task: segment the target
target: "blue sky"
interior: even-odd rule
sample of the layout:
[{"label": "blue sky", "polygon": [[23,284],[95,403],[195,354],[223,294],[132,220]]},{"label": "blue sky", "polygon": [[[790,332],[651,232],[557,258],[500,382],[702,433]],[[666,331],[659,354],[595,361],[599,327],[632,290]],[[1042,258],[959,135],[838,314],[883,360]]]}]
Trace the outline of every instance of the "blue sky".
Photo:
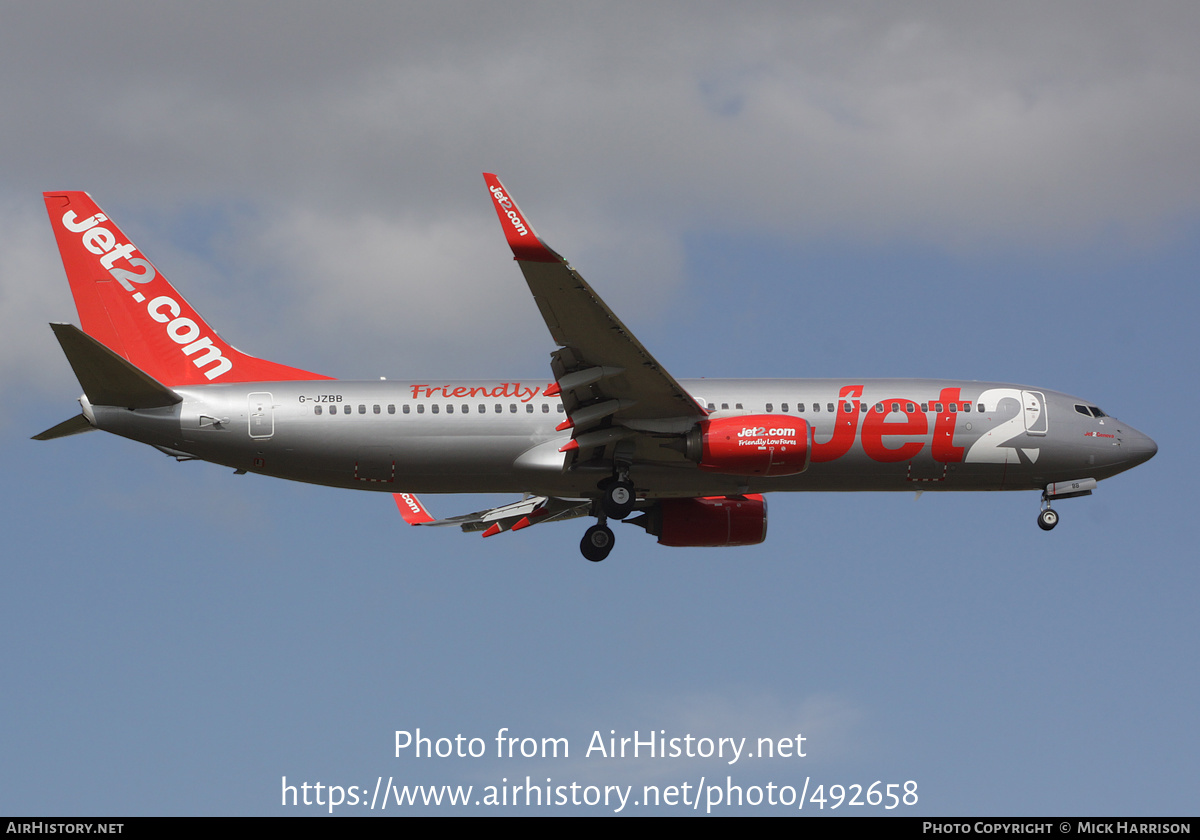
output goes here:
[{"label": "blue sky", "polygon": [[[743,9],[662,3],[649,15],[631,6],[460,4],[428,11],[217,4],[186,13],[121,3],[12,10],[0,39],[5,77],[30,79],[0,93],[7,174],[0,187],[0,220],[10,235],[0,275],[0,447],[4,493],[0,683],[0,812],[55,815],[320,813],[280,806],[281,782],[496,785],[502,779],[589,785],[696,784],[701,777],[754,786],[917,781],[921,800],[904,813],[950,815],[1195,815],[1200,771],[1196,526],[1188,501],[1198,464],[1186,425],[1196,412],[1200,67],[1193,46],[1200,18],[1188,5],[1011,7],[996,11],[754,3]],[[676,377],[923,376],[1019,382],[1081,395],[1153,436],[1158,457],[1059,507],[1063,522],[1050,534],[1036,528],[1037,494],[801,494],[771,497],[768,542],[744,549],[667,549],[630,527],[603,565],[579,559],[579,522],[488,538],[403,525],[389,496],[290,484],[166,458],[147,447],[97,433],[41,444],[28,437],[74,414],[78,388],[45,322],[76,318],[38,193],[57,188],[87,189],[227,340],[256,355],[345,378],[543,377],[552,344],[503,241],[479,173],[497,171],[547,242],[566,256]],[[584,758],[592,733],[664,730],[671,737],[806,737],[807,757],[739,762]],[[393,731],[421,729],[427,735],[568,737],[572,756],[555,760],[394,758]],[[428,497],[435,514],[452,515],[504,500],[490,497]],[[608,813],[584,806],[549,813]]]}]

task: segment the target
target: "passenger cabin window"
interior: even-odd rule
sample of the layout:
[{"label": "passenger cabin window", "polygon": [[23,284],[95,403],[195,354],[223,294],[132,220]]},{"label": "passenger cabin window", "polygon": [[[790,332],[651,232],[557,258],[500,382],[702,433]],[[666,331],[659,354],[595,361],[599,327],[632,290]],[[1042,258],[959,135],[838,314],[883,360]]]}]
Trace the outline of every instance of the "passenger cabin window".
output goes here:
[{"label": "passenger cabin window", "polygon": [[387,413],[390,415],[394,415],[396,412],[396,408],[394,404],[389,404],[387,407]]},{"label": "passenger cabin window", "polygon": [[963,404],[963,411],[969,413],[971,410],[971,403],[968,402]]},{"label": "passenger cabin window", "polygon": [[320,415],[323,413],[322,406],[318,404],[314,406],[314,412],[316,415]]},{"label": "passenger cabin window", "polygon": [[366,414],[366,405],[361,403],[358,407],[358,412],[361,416]]},{"label": "passenger cabin window", "polygon": [[899,404],[900,403],[894,402],[891,405],[891,413],[898,413],[900,409]]},{"label": "passenger cabin window", "polygon": [[557,413],[561,414],[565,413],[565,408],[561,402],[557,404]]},{"label": "passenger cabin window", "polygon": [[773,412],[773,404],[771,403],[766,403],[766,412],[771,413]]},{"label": "passenger cabin window", "polygon": [[788,413],[789,411],[789,407],[787,402],[781,404],[781,408],[784,413]]},{"label": "passenger cabin window", "polygon": [[805,413],[805,403],[796,403],[798,413]]},{"label": "passenger cabin window", "polygon": [[418,404],[417,407],[417,413],[422,415],[425,411],[425,406],[422,404]]},{"label": "passenger cabin window", "polygon": [[735,403],[735,410],[743,410],[743,404],[739,402],[740,403]]},{"label": "passenger cabin window", "polygon": [[940,414],[941,413],[943,412],[943,404],[939,402],[935,404],[935,408],[936,412]]},{"label": "passenger cabin window", "polygon": [[915,407],[913,403],[909,402],[906,405],[906,411],[911,413],[915,411]]},{"label": "passenger cabin window", "polygon": [[927,403],[922,403],[920,404],[921,408],[921,412],[928,412],[929,408]]},{"label": "passenger cabin window", "polygon": [[985,413],[986,409],[984,404],[980,403],[981,404],[977,404],[977,411],[980,413]]},{"label": "passenger cabin window", "polygon": [[542,406],[542,413],[549,413],[549,404],[547,403],[543,403]]},{"label": "passenger cabin window", "polygon": [[876,403],[874,409],[876,413],[884,413],[884,405],[881,403]]},{"label": "passenger cabin window", "polygon": [[848,400],[842,403],[843,407],[843,411],[848,414],[853,413],[853,406]]},{"label": "passenger cabin window", "polygon": [[958,409],[958,404],[954,403],[949,404],[949,409],[951,413],[957,413]]},{"label": "passenger cabin window", "polygon": [[510,413],[515,413],[517,412],[517,408],[516,404],[510,404]]},{"label": "passenger cabin window", "polygon": [[526,406],[526,413],[532,413],[534,412],[534,408],[532,403],[527,403]]},{"label": "passenger cabin window", "polygon": [[484,404],[479,404],[477,408],[478,408],[478,413],[481,414],[485,414],[486,412],[486,405]]},{"label": "passenger cabin window", "polygon": [[434,414],[438,414],[440,409],[438,404],[432,404],[431,407],[431,412]]},{"label": "passenger cabin window", "polygon": [[831,413],[835,412],[835,404],[831,402],[827,404],[827,411]]},{"label": "passenger cabin window", "polygon": [[454,405],[452,404],[447,404],[446,409],[446,413],[449,414],[453,414],[454,412]]},{"label": "passenger cabin window", "polygon": [[495,413],[502,413],[503,409],[502,404],[497,403],[496,405],[495,403]]},{"label": "passenger cabin window", "polygon": [[814,403],[813,406],[813,412],[819,413],[820,411],[820,404],[818,403]]},{"label": "passenger cabin window", "polygon": [[716,409],[715,404],[710,402],[709,404],[708,402],[707,409],[710,411],[715,411]]},{"label": "passenger cabin window", "polygon": [[381,406],[379,405],[373,405],[373,413],[377,415],[381,413]]},{"label": "passenger cabin window", "polygon": [[721,410],[728,410],[729,406],[728,407],[728,403],[722,403],[721,406]]}]

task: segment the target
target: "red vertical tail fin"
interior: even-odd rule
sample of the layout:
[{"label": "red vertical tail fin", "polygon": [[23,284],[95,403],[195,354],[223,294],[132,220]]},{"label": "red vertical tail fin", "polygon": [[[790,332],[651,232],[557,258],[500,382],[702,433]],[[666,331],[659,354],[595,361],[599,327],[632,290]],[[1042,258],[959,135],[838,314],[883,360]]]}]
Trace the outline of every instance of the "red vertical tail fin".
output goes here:
[{"label": "red vertical tail fin", "polygon": [[84,332],[166,386],[175,386],[233,382],[326,379],[330,377],[259,359],[242,353],[226,343],[168,282],[84,191],[44,192],[46,205]]}]

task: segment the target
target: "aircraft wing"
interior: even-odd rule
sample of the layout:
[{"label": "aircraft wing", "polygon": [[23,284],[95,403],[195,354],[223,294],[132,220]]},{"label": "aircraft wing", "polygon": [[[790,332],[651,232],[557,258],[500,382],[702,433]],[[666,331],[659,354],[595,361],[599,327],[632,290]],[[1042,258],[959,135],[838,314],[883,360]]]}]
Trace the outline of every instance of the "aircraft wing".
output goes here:
[{"label": "aircraft wing", "polygon": [[553,338],[560,348],[552,354],[552,366],[557,388],[569,418],[559,429],[572,428],[573,437],[566,449],[590,450],[635,435],[638,428],[651,428],[663,421],[673,421],[685,428],[708,414],[669,374],[565,259],[543,243],[494,173],[483,174],[509,244]]},{"label": "aircraft wing", "polygon": [[542,496],[533,496],[503,506],[445,519],[435,519],[413,494],[395,493],[394,498],[403,518],[411,525],[458,526],[465,532],[482,531],[484,537],[510,530],[520,530],[531,525],[563,520],[588,515],[592,504],[587,501],[574,501]]}]

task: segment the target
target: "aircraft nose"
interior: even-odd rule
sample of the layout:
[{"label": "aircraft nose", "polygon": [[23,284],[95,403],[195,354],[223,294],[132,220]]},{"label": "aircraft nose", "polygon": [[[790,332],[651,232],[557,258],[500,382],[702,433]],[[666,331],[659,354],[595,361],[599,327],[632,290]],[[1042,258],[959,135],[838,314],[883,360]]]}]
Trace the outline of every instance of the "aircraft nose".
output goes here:
[{"label": "aircraft nose", "polygon": [[1132,466],[1143,463],[1153,457],[1158,451],[1157,445],[1149,436],[1131,428],[1127,428],[1121,448],[1123,453]]}]

